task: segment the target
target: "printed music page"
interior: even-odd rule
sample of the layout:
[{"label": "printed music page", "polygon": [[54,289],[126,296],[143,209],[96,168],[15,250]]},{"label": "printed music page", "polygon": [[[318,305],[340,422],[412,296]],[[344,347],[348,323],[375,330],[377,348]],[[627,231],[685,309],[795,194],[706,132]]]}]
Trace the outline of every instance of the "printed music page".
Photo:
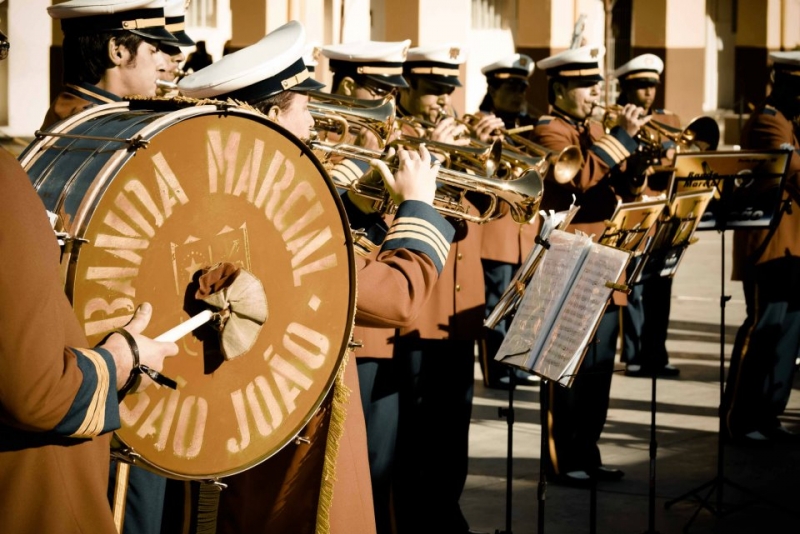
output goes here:
[{"label": "printed music page", "polygon": [[591,244],[591,239],[584,234],[574,234],[554,229],[549,236],[550,246],[532,277],[513,320],[495,358],[499,361],[531,370],[536,356],[540,353],[547,334],[555,322],[560,309],[577,273],[577,269]]},{"label": "printed music page", "polygon": [[523,368],[568,387],[572,382],[575,372],[604,312],[613,289],[607,287],[606,282],[617,282],[624,272],[630,258],[630,252],[598,244],[582,233],[575,234],[554,230],[550,237],[550,244],[539,267],[535,272],[495,359],[510,365]]},{"label": "printed music page", "polygon": [[617,282],[624,271],[630,258],[630,252],[597,244],[593,244],[574,283],[561,309],[556,323],[550,331],[542,352],[533,368],[534,372],[543,376],[554,377],[560,385],[569,386],[574,378],[577,368],[606,308],[613,289],[606,286],[606,282]]}]

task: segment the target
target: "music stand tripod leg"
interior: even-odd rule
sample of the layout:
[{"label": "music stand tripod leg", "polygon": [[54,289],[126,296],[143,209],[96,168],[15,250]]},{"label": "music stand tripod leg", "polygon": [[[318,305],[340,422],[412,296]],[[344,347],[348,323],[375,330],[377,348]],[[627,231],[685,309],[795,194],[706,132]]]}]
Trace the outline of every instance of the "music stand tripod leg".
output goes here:
[{"label": "music stand tripod leg", "polygon": [[512,534],[511,524],[512,510],[513,463],[513,426],[515,422],[514,397],[514,392],[516,388],[516,374],[513,368],[508,367],[509,388],[508,389],[508,408],[499,408],[499,417],[505,417],[507,422],[507,449],[506,472],[506,500],[505,523],[505,530],[496,530],[494,534]]}]

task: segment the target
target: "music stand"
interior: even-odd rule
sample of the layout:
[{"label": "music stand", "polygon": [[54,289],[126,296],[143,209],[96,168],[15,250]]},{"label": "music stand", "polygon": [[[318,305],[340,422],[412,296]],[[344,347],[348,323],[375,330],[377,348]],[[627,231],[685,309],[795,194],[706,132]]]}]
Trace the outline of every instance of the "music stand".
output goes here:
[{"label": "music stand", "polygon": [[[543,391],[551,381],[565,387],[570,387],[600,323],[613,291],[625,291],[627,287],[616,282],[622,277],[630,259],[629,251],[594,242],[585,233],[551,232],[547,241],[539,243],[544,247],[543,260],[530,280],[505,338],[495,357],[497,361],[535,373],[541,377]],[[544,507],[546,488],[546,479],[543,467],[547,457],[547,425],[542,425],[541,464],[538,495],[539,507],[539,533],[544,532]],[[544,394],[541,398],[543,414],[548,407]],[[592,506],[591,521],[594,532],[594,506]],[[592,485],[592,505],[595,501],[595,489]]]},{"label": "music stand", "polygon": [[[666,200],[657,203],[663,210],[654,216],[658,219],[650,226],[648,236],[645,241],[628,239],[632,246],[636,246],[633,267],[628,285],[640,284],[653,277],[673,277],[687,247],[692,242],[692,236],[713,193],[712,188],[704,191],[686,192],[676,195],[672,202],[668,205]],[[655,491],[657,444],[656,437],[656,397],[657,369],[652,365],[651,378],[649,472],[648,527],[644,534],[657,534],[655,527]],[[613,232],[608,233],[613,237]]]},{"label": "music stand", "polygon": [[[553,229],[563,229],[569,224],[579,209],[574,203],[574,198],[573,203],[567,210],[559,212],[540,212],[542,223],[539,234],[536,239],[536,244],[523,263],[514,274],[509,285],[493,309],[484,321],[484,326],[491,329],[495,328],[500,321],[512,319],[519,305],[524,294],[524,290],[537,268],[543,256],[547,246],[547,237]],[[511,534],[513,462],[513,427],[515,420],[515,412],[513,406],[516,377],[513,369],[509,366],[508,408],[499,408],[499,416],[507,421],[506,511],[505,516],[505,530],[496,529],[494,534]],[[544,490],[540,486],[541,498],[544,499]]]},{"label": "music stand", "polygon": [[[724,444],[723,437],[725,366],[725,305],[732,297],[725,295],[725,229],[748,229],[768,227],[780,211],[783,184],[791,152],[779,150],[767,151],[743,151],[680,153],[676,155],[675,165],[676,169],[672,185],[672,194],[714,188],[714,193],[697,227],[698,230],[717,230],[721,236],[721,256],[719,389],[717,471],[714,478],[674,499],[665,503],[665,509],[680,501],[692,498],[698,503],[698,507],[683,529],[687,531],[703,507],[717,517],[728,515],[740,509],[724,505],[724,487],[727,485],[747,494],[754,494],[751,490],[733,482],[724,475]],[[711,497],[716,493],[716,504],[710,504]],[[707,489],[705,496],[701,496],[700,492]]]}]

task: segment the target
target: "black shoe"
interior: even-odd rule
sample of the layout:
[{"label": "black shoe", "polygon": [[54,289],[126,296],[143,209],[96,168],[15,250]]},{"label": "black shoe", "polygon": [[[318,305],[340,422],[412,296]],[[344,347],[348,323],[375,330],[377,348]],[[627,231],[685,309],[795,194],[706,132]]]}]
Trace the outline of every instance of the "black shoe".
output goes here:
[{"label": "black shoe", "polygon": [[800,433],[791,430],[781,424],[778,425],[778,426],[767,428],[760,431],[767,439],[776,441],[777,442],[795,442],[800,441]]},{"label": "black shoe", "polygon": [[524,370],[520,369],[513,369],[512,371],[516,381],[517,385],[529,386],[533,385],[538,384],[541,380],[539,376]]},{"label": "black shoe", "polygon": [[[637,377],[652,377],[652,370],[648,367],[637,364],[628,364],[624,373],[626,376]],[[679,369],[670,364],[667,364],[657,370],[656,376],[660,378],[676,378],[680,373]]]},{"label": "black shoe", "polygon": [[617,481],[621,480],[624,476],[624,472],[619,469],[606,467],[604,466],[599,466],[592,472],[592,476],[599,481]]},{"label": "black shoe", "polygon": [[771,446],[773,444],[773,440],[767,435],[760,431],[756,431],[740,434],[736,434],[729,436],[729,440],[732,445],[747,448],[762,448]]},{"label": "black shoe", "polygon": [[588,472],[581,470],[576,471],[572,471],[562,474],[555,475],[548,477],[554,484],[575,487],[583,487],[581,488],[589,487],[593,481]]}]

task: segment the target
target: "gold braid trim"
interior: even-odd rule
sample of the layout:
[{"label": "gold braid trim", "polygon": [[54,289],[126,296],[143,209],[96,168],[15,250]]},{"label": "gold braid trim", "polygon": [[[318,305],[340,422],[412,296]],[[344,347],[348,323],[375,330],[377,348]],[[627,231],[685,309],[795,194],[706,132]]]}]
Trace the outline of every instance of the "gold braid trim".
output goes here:
[{"label": "gold braid trim", "polygon": [[[333,386],[333,397],[331,405],[331,415],[327,437],[325,454],[318,506],[315,534],[330,534],[331,530],[330,519],[331,508],[334,496],[334,484],[336,480],[336,463],[339,451],[340,441],[344,433],[348,402],[352,392],[349,387],[345,384],[344,375],[350,356],[355,357],[349,347],[345,352]],[[354,293],[357,301],[357,277],[354,277]],[[352,342],[352,334],[355,323],[355,313],[354,315],[349,338]],[[357,402],[361,402],[359,397]]]},{"label": "gold braid trim", "polygon": [[327,437],[323,469],[318,506],[316,526],[316,534],[329,534],[331,530],[330,515],[334,494],[334,486],[336,479],[336,466],[340,445],[340,441],[344,433],[345,421],[347,414],[347,405],[351,392],[350,388],[344,383],[344,374],[351,352],[347,350],[343,358],[333,386],[333,397],[331,405],[331,413]]}]

